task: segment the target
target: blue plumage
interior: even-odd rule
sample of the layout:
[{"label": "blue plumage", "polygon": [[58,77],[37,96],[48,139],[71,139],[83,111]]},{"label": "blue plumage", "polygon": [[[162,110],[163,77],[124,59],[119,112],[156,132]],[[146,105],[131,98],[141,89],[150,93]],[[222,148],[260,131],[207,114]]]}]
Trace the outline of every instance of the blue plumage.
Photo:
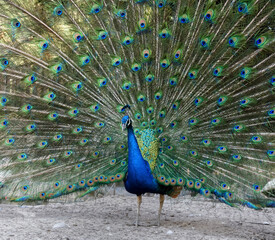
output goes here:
[{"label": "blue plumage", "polygon": [[[154,177],[151,170],[148,162],[144,160],[141,153],[131,124],[127,127],[128,135],[128,171],[125,182],[125,187],[127,191],[134,194],[139,195],[146,193],[156,193],[163,194],[168,193],[173,188],[160,185]],[[125,116],[122,121],[122,122],[126,123],[125,119],[129,120],[129,116]]]},{"label": "blue plumage", "polygon": [[143,194],[147,192],[155,193],[159,193],[159,185],[156,180],[153,176],[148,162],[144,160],[142,156],[136,139],[133,130],[132,126],[127,128],[128,134],[128,172],[125,183],[125,187],[127,191],[134,194],[139,195]]}]

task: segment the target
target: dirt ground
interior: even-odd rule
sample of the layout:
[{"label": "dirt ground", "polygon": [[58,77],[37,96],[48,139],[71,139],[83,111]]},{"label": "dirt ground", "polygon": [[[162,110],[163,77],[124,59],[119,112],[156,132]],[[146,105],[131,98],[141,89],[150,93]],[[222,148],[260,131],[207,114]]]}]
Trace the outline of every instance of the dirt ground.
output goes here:
[{"label": "dirt ground", "polygon": [[136,197],[132,195],[110,195],[95,199],[91,197],[86,197],[79,202],[65,203],[49,203],[45,205],[26,205],[20,206],[12,204],[0,204],[0,240],[40,239],[93,240],[108,240],[125,239],[129,240],[136,239],[164,240],[175,239],[197,240],[238,239],[275,240],[275,209],[266,209],[261,211],[257,211],[246,208],[239,209],[233,208],[221,203],[214,203],[201,198],[192,198],[189,196],[181,196],[177,199],[166,198],[161,218],[161,226],[157,228],[157,215],[159,200],[158,196],[144,196],[141,208],[140,226],[137,229],[134,225],[136,214]]}]

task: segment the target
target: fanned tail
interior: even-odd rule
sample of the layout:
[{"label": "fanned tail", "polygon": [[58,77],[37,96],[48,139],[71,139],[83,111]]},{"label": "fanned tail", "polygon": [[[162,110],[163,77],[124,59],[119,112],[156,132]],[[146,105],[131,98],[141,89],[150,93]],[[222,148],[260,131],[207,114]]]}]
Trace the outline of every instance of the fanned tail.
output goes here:
[{"label": "fanned tail", "polygon": [[215,198],[230,206],[242,205],[255,209],[274,206],[274,186],[266,186],[275,177],[275,107],[274,2],[270,0],[209,1],[135,0],[86,1],[74,0],[58,1],[18,0],[12,1],[0,0],[0,142],[0,198],[16,201],[28,201],[54,198],[77,191],[84,191],[82,197],[102,185],[124,180],[127,172],[127,134],[121,131],[121,118],[127,113],[133,121],[134,130],[144,157],[150,164],[152,173],[161,185],[176,186],[170,196],[177,196],[182,187],[206,197]]}]

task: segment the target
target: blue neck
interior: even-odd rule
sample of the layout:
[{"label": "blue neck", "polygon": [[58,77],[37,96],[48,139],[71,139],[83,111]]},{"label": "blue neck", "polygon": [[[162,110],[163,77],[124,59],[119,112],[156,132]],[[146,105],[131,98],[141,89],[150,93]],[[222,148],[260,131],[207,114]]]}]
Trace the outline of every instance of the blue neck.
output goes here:
[{"label": "blue neck", "polygon": [[128,132],[128,173],[127,178],[125,182],[125,187],[128,192],[139,195],[148,192],[157,193],[159,188],[158,184],[152,175],[150,167],[148,162],[144,160],[140,151],[132,126],[127,128]]}]

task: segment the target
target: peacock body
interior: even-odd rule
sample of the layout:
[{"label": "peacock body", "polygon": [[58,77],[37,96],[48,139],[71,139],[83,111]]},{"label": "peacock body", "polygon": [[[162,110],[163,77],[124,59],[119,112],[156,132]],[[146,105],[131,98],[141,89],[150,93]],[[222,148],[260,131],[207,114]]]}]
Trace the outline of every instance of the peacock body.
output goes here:
[{"label": "peacock body", "polygon": [[138,214],[142,194],[148,192],[161,194],[159,215],[163,204],[163,195],[177,197],[182,188],[209,198],[216,198],[230,206],[244,205],[256,209],[275,206],[274,189],[270,182],[275,176],[275,105],[274,0],[211,0],[207,1],[159,0],[85,0],[58,0],[54,1],[34,0],[0,0],[0,130],[1,134],[0,157],[0,198],[18,202],[51,199],[74,192],[81,192],[82,196],[105,184],[124,181],[126,190],[138,196]]}]

